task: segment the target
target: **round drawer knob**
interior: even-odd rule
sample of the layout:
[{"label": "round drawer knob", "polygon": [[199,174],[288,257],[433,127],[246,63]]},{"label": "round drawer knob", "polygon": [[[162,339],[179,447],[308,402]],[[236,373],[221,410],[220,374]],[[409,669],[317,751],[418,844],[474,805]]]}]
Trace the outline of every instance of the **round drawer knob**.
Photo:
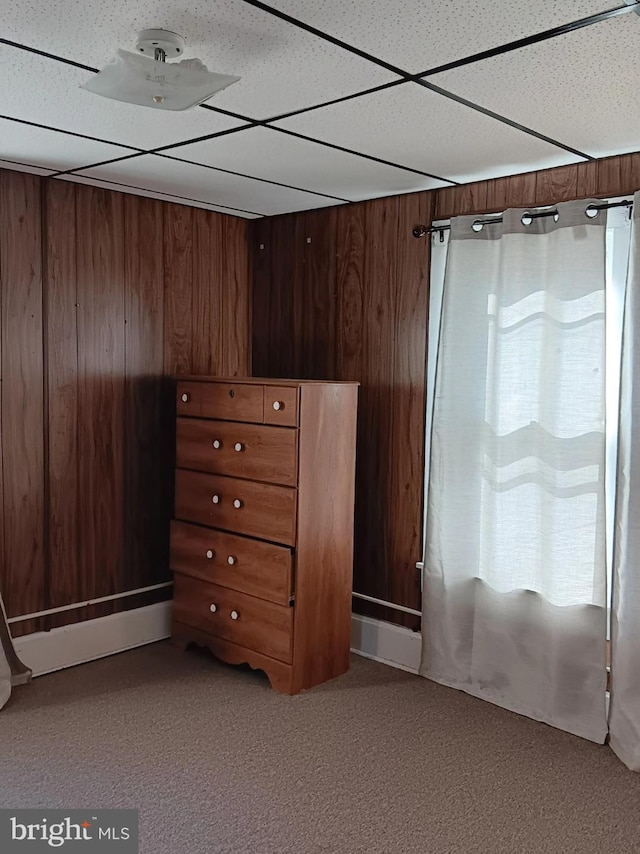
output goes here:
[{"label": "round drawer knob", "polygon": [[234,446],[234,450],[237,452],[241,452],[244,450],[244,446],[243,444],[238,442]]},{"label": "round drawer knob", "polygon": [[232,620],[238,620],[239,618],[239,614],[236,610],[232,610],[230,614]]},{"label": "round drawer knob", "polygon": [[217,611],[217,607],[216,604],[210,604],[209,609],[211,613],[215,613]]},{"label": "round drawer knob", "polygon": [[189,401],[190,397],[190,395],[186,392],[181,395],[181,400],[183,403],[187,403]]},{"label": "round drawer knob", "polygon": [[221,499],[220,500],[220,496],[218,494],[214,494],[212,497],[212,502],[215,504],[219,504]]},{"label": "round drawer knob", "polygon": [[232,566],[236,564],[236,557],[232,555],[229,555],[227,559],[227,563]]},{"label": "round drawer knob", "polygon": [[284,408],[284,404],[282,402],[278,401],[274,401],[273,404],[273,410],[278,411]]},{"label": "round drawer knob", "polygon": [[233,502],[233,504],[234,508],[239,509],[243,506],[243,502],[239,499],[235,499]]},{"label": "round drawer knob", "polygon": [[206,556],[208,559],[212,559],[214,557],[214,553],[213,550],[209,549],[206,552]]},{"label": "round drawer knob", "polygon": [[212,441],[212,445],[214,449],[218,449],[221,447],[221,443],[220,440],[216,439]]}]

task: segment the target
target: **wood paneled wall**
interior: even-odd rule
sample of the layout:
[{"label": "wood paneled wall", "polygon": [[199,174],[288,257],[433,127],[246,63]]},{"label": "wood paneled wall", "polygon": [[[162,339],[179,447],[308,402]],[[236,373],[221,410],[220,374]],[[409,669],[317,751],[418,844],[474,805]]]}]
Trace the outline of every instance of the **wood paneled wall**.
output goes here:
[{"label": "wood paneled wall", "polygon": [[[250,289],[245,221],[223,215],[11,171],[0,171],[0,533],[2,537],[0,583],[10,617],[26,614],[158,583],[168,579],[168,526],[172,505],[172,374],[186,372],[233,375],[250,373]],[[154,599],[142,596],[12,625],[15,636],[148,603]]]},{"label": "wood paneled wall", "polygon": [[[246,223],[232,217],[15,172],[0,171],[0,583],[10,615],[21,615],[167,580],[167,522],[171,510],[172,402],[169,376],[182,372],[230,375],[251,374],[251,313],[253,317],[253,374],[361,381],[358,438],[355,587],[360,592],[419,609],[420,595],[415,563],[421,556],[424,406],[429,244],[410,235],[413,224],[462,213],[497,211],[509,206],[541,205],[574,198],[626,194],[640,187],[640,153],[508,178]],[[17,635],[146,603],[140,597],[13,625]],[[355,609],[416,627],[415,619],[355,601]]]},{"label": "wood paneled wall", "polygon": [[[3,516],[3,571],[2,588],[10,610],[17,601],[25,614],[38,610],[46,597],[46,559],[45,554],[46,512],[44,496],[45,462],[44,436],[45,432],[43,368],[43,299],[41,198],[39,180],[26,175],[15,180],[11,173],[0,173],[0,235],[1,387],[1,420]],[[35,628],[34,624],[26,624],[25,630]]]},{"label": "wood paneled wall", "polygon": [[[431,220],[433,198],[426,193],[261,220],[252,223],[254,340],[253,375],[360,381],[357,462],[355,589],[362,593],[419,608],[419,579],[415,566],[421,550],[425,347],[428,291],[428,243],[416,241],[411,235],[413,224]],[[356,604],[359,610],[389,619],[397,619],[389,611]]]},{"label": "wood paneled wall", "polygon": [[[640,153],[455,187],[252,222],[250,246],[253,260],[253,371],[255,375],[354,380],[361,381],[358,437],[354,587],[358,592],[420,610],[420,589],[415,564],[421,557],[424,417],[429,255],[429,240],[411,237],[412,226],[460,214],[500,211],[508,207],[544,205],[570,199],[622,195],[640,188]],[[419,620],[354,600],[354,610],[417,628]]]}]

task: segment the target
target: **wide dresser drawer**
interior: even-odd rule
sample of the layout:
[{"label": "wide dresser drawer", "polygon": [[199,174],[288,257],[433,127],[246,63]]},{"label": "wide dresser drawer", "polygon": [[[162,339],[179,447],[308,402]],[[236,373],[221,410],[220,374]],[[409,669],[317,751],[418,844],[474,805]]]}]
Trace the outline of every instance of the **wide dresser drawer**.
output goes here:
[{"label": "wide dresser drawer", "polygon": [[284,605],[288,605],[292,590],[292,554],[290,548],[173,520],[171,524],[171,570]]},{"label": "wide dresser drawer", "polygon": [[174,620],[284,662],[292,662],[292,652],[293,608],[279,605],[176,573],[174,577],[174,593],[173,612]]},{"label": "wide dresser drawer", "polygon": [[177,467],[286,485],[295,486],[297,481],[297,431],[283,427],[194,418],[177,418],[176,463]]},{"label": "wide dresser drawer", "polygon": [[175,479],[175,516],[182,521],[189,521],[288,545],[295,546],[296,534],[296,509],[297,491],[293,488],[185,470],[177,468]]}]

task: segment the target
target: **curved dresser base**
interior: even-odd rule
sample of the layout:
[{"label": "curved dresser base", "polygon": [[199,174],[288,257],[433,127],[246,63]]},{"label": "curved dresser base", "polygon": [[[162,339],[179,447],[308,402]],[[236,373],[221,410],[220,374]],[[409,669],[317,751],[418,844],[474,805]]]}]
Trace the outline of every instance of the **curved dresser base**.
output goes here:
[{"label": "curved dresser base", "polygon": [[231,665],[247,664],[253,669],[265,672],[273,689],[279,692],[291,695],[299,692],[293,689],[293,667],[277,660],[181,623],[174,622],[172,626],[172,642],[181,649],[185,649],[192,643],[209,649],[217,658]]}]

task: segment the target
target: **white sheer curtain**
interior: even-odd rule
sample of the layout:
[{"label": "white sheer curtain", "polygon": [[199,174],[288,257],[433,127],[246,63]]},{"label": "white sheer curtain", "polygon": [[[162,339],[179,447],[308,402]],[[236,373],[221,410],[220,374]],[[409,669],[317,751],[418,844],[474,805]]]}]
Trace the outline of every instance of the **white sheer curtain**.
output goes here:
[{"label": "white sheer curtain", "polygon": [[506,211],[501,222],[473,231],[474,216],[452,219],[445,279],[432,424],[424,573],[422,675],[600,743],[606,738],[605,688],[606,590],[605,486],[605,215],[587,219],[588,200],[557,205],[558,215],[522,222],[523,211]]},{"label": "white sheer curtain", "polygon": [[640,332],[640,193],[635,193],[631,245],[624,308],[618,460],[618,474],[615,531],[613,601],[612,611],[612,654],[611,671],[610,744],[619,757],[633,770],[640,771]]}]

